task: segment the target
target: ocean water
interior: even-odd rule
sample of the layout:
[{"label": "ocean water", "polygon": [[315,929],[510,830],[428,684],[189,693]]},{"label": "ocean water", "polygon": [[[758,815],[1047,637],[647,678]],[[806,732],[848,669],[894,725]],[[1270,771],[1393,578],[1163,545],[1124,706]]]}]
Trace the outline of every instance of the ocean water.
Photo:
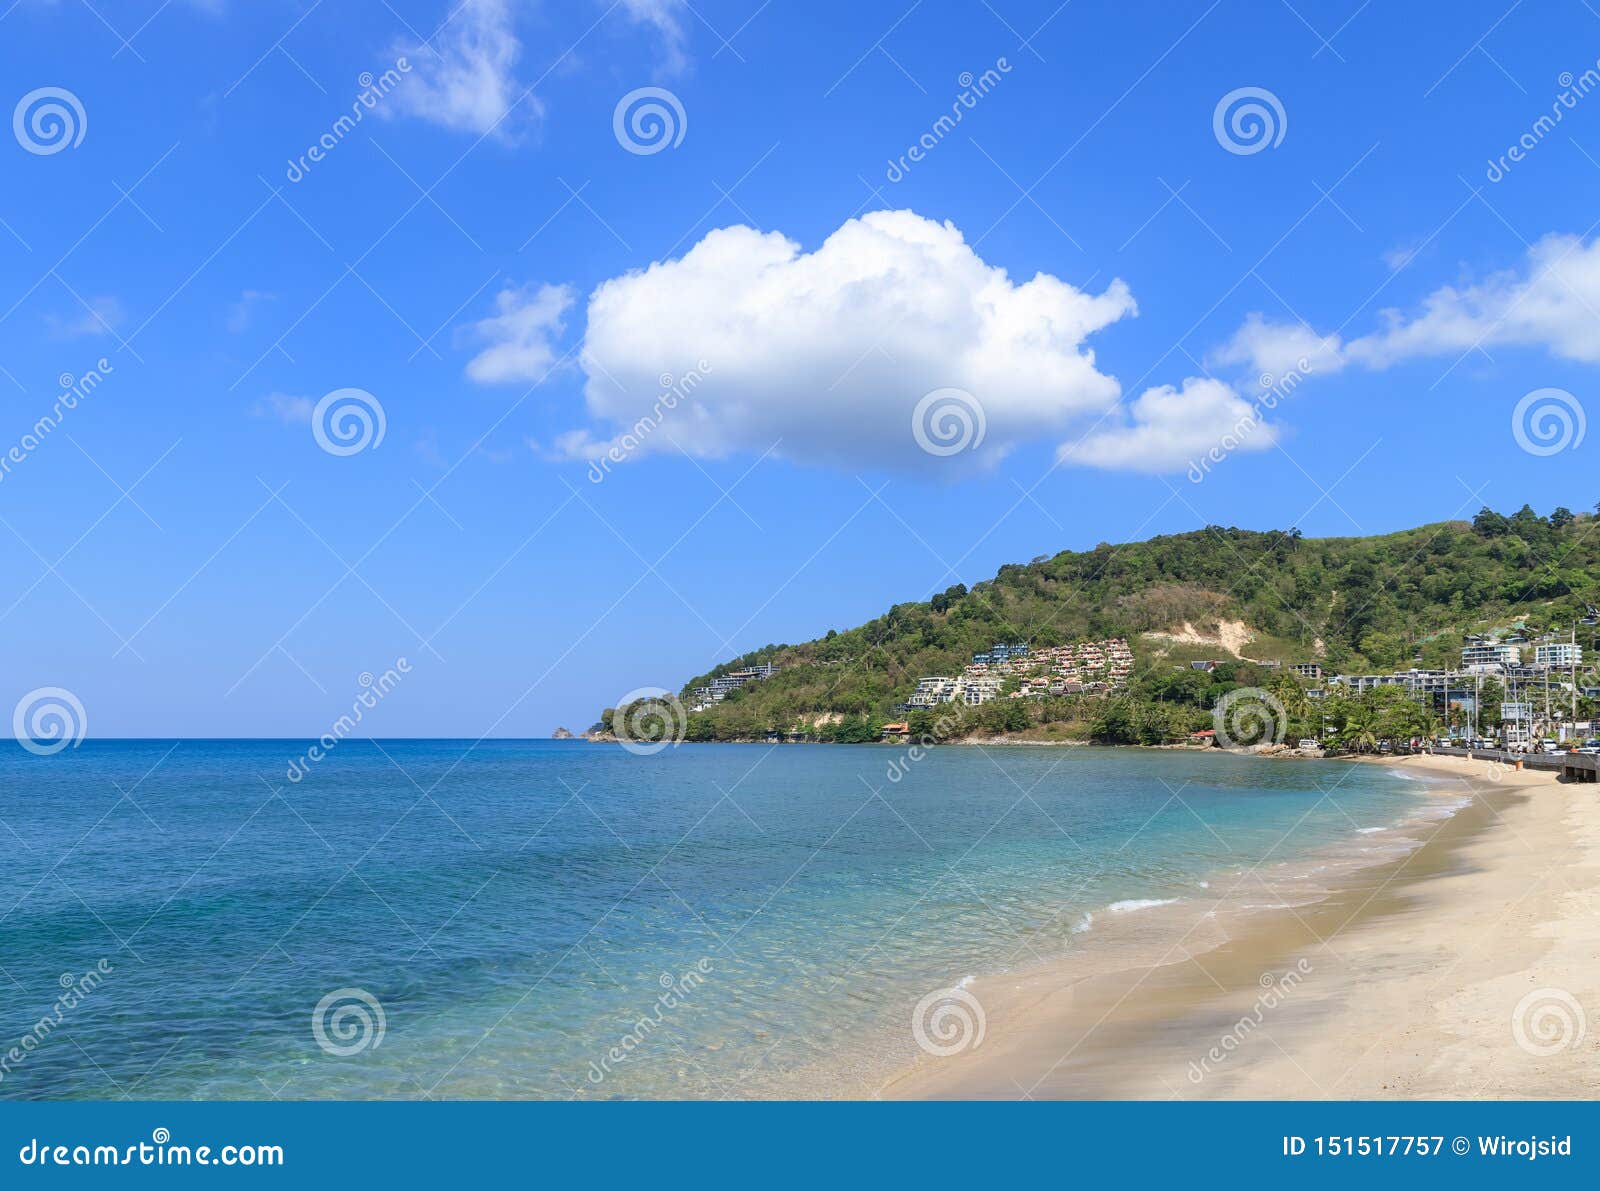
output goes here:
[{"label": "ocean water", "polygon": [[871,1080],[915,1057],[911,1010],[928,992],[1044,960],[1117,946],[1119,925],[1214,899],[1233,876],[1265,869],[1305,878],[1333,848],[1355,854],[1424,804],[1425,788],[1381,767],[1134,750],[942,747],[913,762],[893,746],[684,746],[647,757],[584,742],[346,741],[292,783],[287,772],[309,741],[88,742],[49,757],[0,748],[0,1098],[733,1097],[872,1090]]}]

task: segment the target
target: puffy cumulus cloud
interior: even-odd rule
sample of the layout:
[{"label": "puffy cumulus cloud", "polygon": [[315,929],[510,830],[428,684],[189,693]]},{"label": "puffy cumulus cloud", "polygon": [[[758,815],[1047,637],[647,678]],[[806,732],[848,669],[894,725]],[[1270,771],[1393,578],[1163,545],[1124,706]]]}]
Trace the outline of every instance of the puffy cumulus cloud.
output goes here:
[{"label": "puffy cumulus cloud", "polygon": [[565,329],[565,315],[576,300],[569,286],[543,285],[504,289],[496,297],[496,315],[473,324],[470,330],[473,338],[487,345],[467,364],[467,374],[473,380],[485,384],[541,380],[556,361],[555,341]]},{"label": "puffy cumulus cloud", "polygon": [[443,28],[425,45],[399,43],[394,51],[405,56],[413,69],[377,110],[380,115],[409,114],[454,130],[483,134],[509,135],[516,121],[509,116],[515,104],[518,113],[532,117],[542,113],[542,104],[524,90],[514,73],[522,52],[510,0],[464,0],[450,11]]},{"label": "puffy cumulus cloud", "polygon": [[[1086,413],[1098,414],[1121,395],[1117,380],[1099,371],[1087,338],[1137,310],[1120,280],[1094,295],[1043,272],[1022,283],[977,256],[956,227],[904,211],[879,211],[847,222],[810,253],[783,235],[737,226],[713,230],[681,257],[603,282],[589,300],[583,356],[586,404],[602,429],[568,435],[560,443],[574,457],[591,457],[645,418],[659,418],[661,432],[643,438],[639,451],[682,450],[702,458],[769,450],[796,461],[859,468],[971,467],[992,464],[1021,441],[1060,432]],[[983,434],[974,449],[939,458],[919,448],[912,417],[925,393],[945,387],[967,391],[981,407]],[[661,415],[662,389],[692,368],[702,374],[691,396]]]},{"label": "puffy cumulus cloud", "polygon": [[1267,449],[1278,440],[1277,428],[1263,421],[1260,405],[1246,400],[1228,385],[1215,379],[1190,377],[1178,389],[1168,385],[1148,389],[1128,406],[1129,422],[1091,430],[1082,440],[1061,446],[1058,457],[1067,462],[1109,469],[1159,473],[1184,470],[1214,451],[1251,451]]},{"label": "puffy cumulus cloud", "polygon": [[1270,323],[1259,313],[1251,313],[1227,343],[1211,354],[1210,360],[1218,366],[1247,366],[1258,378],[1271,377],[1266,383],[1268,387],[1291,373],[1315,375],[1337,372],[1345,366],[1339,335],[1320,336],[1303,323]]},{"label": "puffy cumulus cloud", "polygon": [[1600,313],[1600,241],[1583,242],[1579,236],[1551,234],[1530,247],[1523,268],[1500,272],[1473,286],[1439,288],[1424,299],[1421,313],[1409,318],[1396,310],[1384,311],[1385,328],[1346,345],[1348,358],[1369,367],[1381,368],[1412,357],[1468,351],[1477,346],[1540,346],[1563,358],[1588,363],[1600,362],[1600,337],[1594,333]]}]

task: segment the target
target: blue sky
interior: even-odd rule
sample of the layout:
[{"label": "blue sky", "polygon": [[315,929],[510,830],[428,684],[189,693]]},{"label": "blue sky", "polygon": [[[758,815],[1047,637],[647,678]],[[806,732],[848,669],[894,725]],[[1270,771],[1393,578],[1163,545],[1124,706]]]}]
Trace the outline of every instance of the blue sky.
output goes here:
[{"label": "blue sky", "polygon": [[[407,659],[412,671],[367,722],[374,735],[537,735],[585,724],[630,688],[679,683],[746,648],[808,638],[1037,554],[1223,523],[1336,535],[1380,532],[1496,506],[1593,506],[1592,448],[1575,431],[1599,364],[1600,255],[1591,249],[1600,172],[1600,101],[1583,77],[1600,56],[1600,16],[1587,4],[1070,3],[845,4],[354,0],[350,3],[16,0],[0,18],[0,54],[14,134],[0,139],[0,437],[13,455],[0,483],[5,704],[40,686],[72,690],[94,735],[314,735],[350,706],[361,678]],[[343,388],[382,412],[383,436],[346,455],[323,449],[313,424],[319,401]],[[657,149],[617,106],[641,87],[662,90],[669,142]],[[914,432],[920,401],[942,389],[958,415],[928,452]],[[695,380],[637,443],[617,436],[660,404],[662,374]],[[70,379],[94,372],[99,386],[30,439]],[[1264,372],[1285,392],[1242,436]],[[1267,143],[1228,123],[1238,103],[1257,105]],[[1568,423],[1529,421],[1550,401]]]}]

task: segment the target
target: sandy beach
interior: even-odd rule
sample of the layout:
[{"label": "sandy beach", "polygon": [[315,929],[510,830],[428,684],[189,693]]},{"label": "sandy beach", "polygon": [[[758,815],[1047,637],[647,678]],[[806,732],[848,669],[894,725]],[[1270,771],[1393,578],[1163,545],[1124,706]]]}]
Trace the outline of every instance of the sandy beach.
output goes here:
[{"label": "sandy beach", "polygon": [[[975,982],[969,990],[983,1008],[986,1026],[982,1044],[949,1057],[926,1057],[879,1090],[882,1098],[1380,1099],[1584,1097],[1600,1082],[1600,1019],[1600,956],[1600,788],[1467,759],[1424,756],[1383,760],[1428,781],[1430,797],[1460,809],[1408,829],[1406,839],[1335,876],[1315,900],[1260,909],[1234,898],[1167,908],[1169,938],[1147,963],[1099,972],[1074,959]],[[1254,872],[1240,879],[1272,883]]]}]

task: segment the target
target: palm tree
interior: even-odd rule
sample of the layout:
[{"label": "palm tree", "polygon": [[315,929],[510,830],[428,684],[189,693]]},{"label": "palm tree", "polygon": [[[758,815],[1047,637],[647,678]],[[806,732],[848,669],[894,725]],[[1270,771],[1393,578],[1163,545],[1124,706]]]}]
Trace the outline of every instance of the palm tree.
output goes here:
[{"label": "palm tree", "polygon": [[1271,690],[1282,706],[1290,722],[1291,727],[1298,729],[1298,734],[1303,736],[1310,734],[1307,730],[1313,714],[1312,704],[1303,686],[1289,675],[1283,675],[1273,682]]},{"label": "palm tree", "polygon": [[1359,752],[1375,751],[1378,739],[1378,711],[1370,697],[1364,695],[1355,699],[1347,700],[1341,739],[1345,746]]},{"label": "palm tree", "polygon": [[1358,723],[1352,722],[1347,728],[1343,738],[1346,746],[1359,753],[1366,753],[1376,751],[1378,739],[1371,724],[1366,722]]}]

